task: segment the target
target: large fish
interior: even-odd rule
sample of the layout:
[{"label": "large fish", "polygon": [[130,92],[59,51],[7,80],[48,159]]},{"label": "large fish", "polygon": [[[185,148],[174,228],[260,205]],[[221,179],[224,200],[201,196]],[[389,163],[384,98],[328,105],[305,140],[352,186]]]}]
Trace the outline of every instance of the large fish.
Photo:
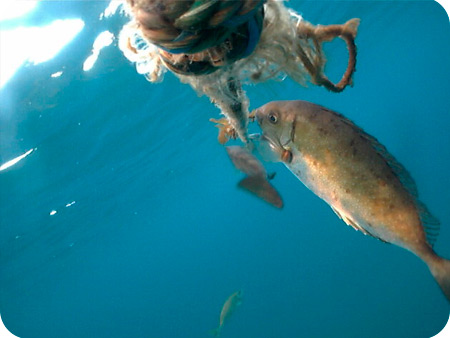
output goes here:
[{"label": "large fish", "polygon": [[424,204],[419,201],[415,183],[405,168],[390,155],[384,146],[345,117],[324,107],[304,101],[280,101],[268,103],[255,111],[257,120],[263,132],[260,144],[261,152],[267,151],[279,161],[284,163],[297,177],[307,187],[326,202],[344,222],[363,233],[404,248],[414,253],[425,262],[448,300],[450,301],[450,261],[438,256],[431,248],[439,232],[439,223],[429,212]]},{"label": "large fish", "polygon": [[227,319],[233,314],[236,309],[236,308],[240,306],[242,302],[242,292],[243,291],[239,290],[230,295],[226,301],[225,302],[220,313],[219,326],[215,329],[210,332],[216,337],[219,337],[223,326]]}]

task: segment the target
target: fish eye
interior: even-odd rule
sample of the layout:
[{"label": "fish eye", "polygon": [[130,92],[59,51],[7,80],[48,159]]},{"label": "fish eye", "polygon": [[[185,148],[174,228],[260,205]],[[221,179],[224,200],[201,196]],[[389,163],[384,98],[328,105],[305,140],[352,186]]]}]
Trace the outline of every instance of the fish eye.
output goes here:
[{"label": "fish eye", "polygon": [[278,119],[278,117],[276,113],[271,111],[268,115],[268,120],[273,124],[277,123]]}]

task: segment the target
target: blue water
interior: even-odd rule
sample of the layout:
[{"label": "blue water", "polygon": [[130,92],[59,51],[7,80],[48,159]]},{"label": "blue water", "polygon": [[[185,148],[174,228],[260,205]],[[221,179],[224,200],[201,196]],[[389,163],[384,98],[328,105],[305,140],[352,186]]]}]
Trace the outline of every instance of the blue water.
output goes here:
[{"label": "blue water", "polygon": [[[204,96],[199,98],[189,86],[181,84],[171,73],[160,84],[151,84],[139,75],[115,45],[105,48],[93,70],[83,73],[82,64],[90,53],[95,37],[106,28],[116,33],[127,20],[119,15],[99,22],[98,18],[107,2],[45,2],[23,20],[25,24],[45,24],[57,18],[82,18],[87,25],[77,38],[50,62],[22,68],[0,92],[1,164],[33,148],[38,148],[16,165],[0,173],[0,314],[9,331],[22,338],[121,337],[175,338],[208,337],[208,331],[216,327],[223,302],[234,290],[243,290],[243,304],[223,327],[222,337],[290,338],[295,337],[433,337],[448,320],[449,305],[423,262],[409,252],[365,236],[345,225],[325,203],[308,191],[282,164],[267,164],[268,170],[278,172],[273,182],[282,195],[286,206],[281,211],[236,188],[242,176],[232,165],[223,147],[216,142],[217,130],[207,119],[220,115]],[[450,259],[450,94],[450,25],[445,11],[434,1],[400,2],[307,2],[291,1],[287,5],[295,8],[314,24],[342,23],[353,17],[362,18],[357,43],[359,53],[353,87],[338,95],[313,86],[305,88],[289,80],[246,87],[252,109],[274,99],[303,99],[324,105],[344,114],[381,141],[415,178],[421,198],[443,225],[434,250]],[[346,61],[345,45],[339,41],[326,46],[330,56],[328,72],[336,81]],[[62,77],[52,79],[49,75],[64,69]]]}]

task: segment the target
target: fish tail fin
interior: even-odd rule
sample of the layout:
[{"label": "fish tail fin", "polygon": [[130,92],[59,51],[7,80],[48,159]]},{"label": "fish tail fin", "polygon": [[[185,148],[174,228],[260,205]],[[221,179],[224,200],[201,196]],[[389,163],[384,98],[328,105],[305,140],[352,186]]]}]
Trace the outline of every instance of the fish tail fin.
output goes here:
[{"label": "fish tail fin", "polygon": [[440,287],[446,298],[450,303],[450,260],[441,257],[434,253],[427,261],[428,266],[434,278]]},{"label": "fish tail fin", "polygon": [[281,209],[283,206],[283,202],[280,195],[277,191],[268,181],[265,177],[261,176],[247,176],[238,183],[239,187],[248,191],[260,198],[276,207]]},{"label": "fish tail fin", "polygon": [[209,333],[214,337],[220,338],[218,337],[220,337],[221,328],[220,326],[216,328],[209,331]]}]

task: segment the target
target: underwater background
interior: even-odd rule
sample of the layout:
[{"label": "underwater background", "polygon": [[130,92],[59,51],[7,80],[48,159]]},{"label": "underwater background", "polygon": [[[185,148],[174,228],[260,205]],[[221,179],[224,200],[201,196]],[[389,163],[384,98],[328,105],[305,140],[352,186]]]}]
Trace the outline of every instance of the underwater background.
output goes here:
[{"label": "underwater background", "polygon": [[[449,305],[423,262],[411,253],[361,234],[344,224],[324,202],[310,192],[283,164],[266,163],[267,171],[277,173],[272,182],[283,197],[285,207],[280,211],[236,187],[243,175],[232,166],[224,147],[217,142],[217,129],[207,119],[220,117],[218,109],[168,72],[163,82],[151,85],[119,51],[116,40],[102,51],[92,70],[83,71],[83,63],[92,52],[93,41],[105,29],[117,34],[128,19],[121,15],[98,19],[109,3],[101,1],[56,1],[39,3],[34,11],[21,18],[2,22],[1,29],[45,25],[57,19],[82,19],[85,27],[62,51],[46,63],[24,65],[0,90],[0,165],[31,150],[27,157],[0,172],[0,314],[7,328],[20,338],[123,337],[169,338],[212,337],[208,331],[218,326],[220,310],[228,296],[238,290],[243,290],[243,303],[224,326],[220,337],[290,338],[295,337],[432,337],[442,329],[449,318]],[[342,113],[376,138],[408,169],[418,185],[420,198],[441,222],[441,231],[434,248],[441,255],[450,259],[450,29],[447,13],[435,1],[291,1],[286,3],[314,24],[343,23],[353,17],[362,18],[357,39],[358,55],[353,87],[336,94],[312,85],[305,88],[290,80],[245,86],[252,110],[272,100],[301,99],[317,103]],[[346,66],[347,55],[344,42],[335,41],[326,45],[329,78],[337,80]],[[256,122],[250,128],[257,132]],[[15,53],[15,48],[2,52]]]}]

